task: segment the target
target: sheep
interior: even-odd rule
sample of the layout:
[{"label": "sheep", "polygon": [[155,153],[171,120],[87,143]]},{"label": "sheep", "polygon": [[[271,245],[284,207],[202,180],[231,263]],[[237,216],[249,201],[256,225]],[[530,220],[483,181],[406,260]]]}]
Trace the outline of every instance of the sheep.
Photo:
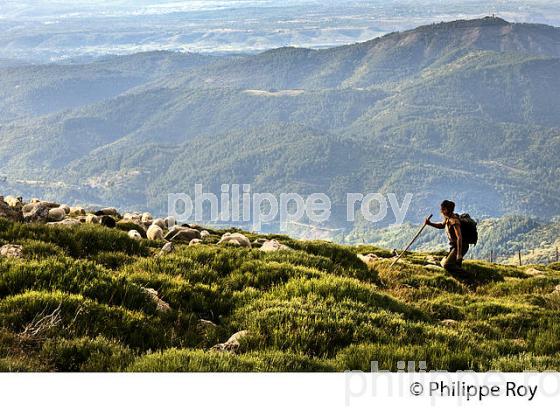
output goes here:
[{"label": "sheep", "polygon": [[203,243],[201,239],[195,239],[197,238],[193,239],[189,242],[189,246],[192,246],[199,245]]},{"label": "sheep", "polygon": [[147,231],[147,238],[151,240],[164,240],[164,235],[163,230],[160,226],[153,224],[151,225],[150,225]]},{"label": "sheep", "polygon": [[70,214],[70,210],[71,210],[69,206],[66,204],[61,204],[60,207],[61,209],[65,209],[64,210],[67,215]]},{"label": "sheep", "polygon": [[79,207],[79,206],[77,207],[70,207],[70,214],[71,216],[75,216],[86,215],[85,209],[83,207]]},{"label": "sheep", "polygon": [[57,207],[59,208],[53,208],[49,209],[48,214],[48,221],[51,222],[56,222],[61,221],[66,217],[66,213],[63,208]]},{"label": "sheep", "polygon": [[128,212],[126,213],[125,213],[122,219],[126,221],[130,221],[135,223],[137,224],[141,224],[141,219],[142,219],[141,215],[137,213],[132,213]]},{"label": "sheep", "polygon": [[222,237],[218,244],[227,243],[229,243],[249,248],[251,248],[251,243],[249,239],[244,235],[240,233],[232,233],[226,232]]},{"label": "sheep", "polygon": [[165,218],[165,224],[168,229],[176,225],[176,221],[175,217],[171,216],[169,216]]},{"label": "sheep", "polygon": [[98,216],[92,214],[88,214],[85,219],[85,223],[92,224],[97,224],[99,223],[99,219]]},{"label": "sheep", "polygon": [[164,219],[160,218],[154,219],[152,223],[158,226],[163,229],[167,228],[166,227],[166,224]]},{"label": "sheep", "polygon": [[115,228],[116,226],[116,221],[112,216],[104,215],[100,217],[100,223],[104,226],[110,228]]},{"label": "sheep", "polygon": [[210,234],[207,230],[202,230],[200,233],[200,237],[203,239],[211,235]]},{"label": "sheep", "polygon": [[118,215],[118,212],[116,208],[110,207],[112,208],[104,208],[100,210],[101,215],[116,216]]},{"label": "sheep", "polygon": [[136,240],[141,240],[142,238],[141,234],[136,230],[131,230],[127,232],[129,233],[128,234],[129,238]]},{"label": "sheep", "polygon": [[171,229],[165,237],[165,239],[174,242],[178,242],[189,243],[193,239],[200,239],[200,234],[197,230],[189,228],[181,227],[174,227],[174,229]]},{"label": "sheep", "polygon": [[23,201],[21,197],[17,197],[17,198],[11,195],[9,195],[4,198],[4,202],[8,204],[10,207],[15,208],[21,208],[23,205]]},{"label": "sheep", "polygon": [[153,221],[153,217],[149,212],[145,212],[142,214],[141,221],[141,222],[146,223],[151,223]]}]

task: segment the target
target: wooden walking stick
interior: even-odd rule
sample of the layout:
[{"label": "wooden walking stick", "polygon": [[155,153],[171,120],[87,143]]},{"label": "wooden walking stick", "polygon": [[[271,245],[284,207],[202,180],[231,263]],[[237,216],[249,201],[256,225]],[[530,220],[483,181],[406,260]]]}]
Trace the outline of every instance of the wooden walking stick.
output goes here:
[{"label": "wooden walking stick", "polygon": [[[426,225],[426,221],[424,223],[417,233],[414,237],[402,252],[393,262],[390,266],[391,267],[397,262],[412,245],[417,239],[420,236]],[[428,220],[432,218],[433,214],[429,214],[431,215],[427,218]]]}]

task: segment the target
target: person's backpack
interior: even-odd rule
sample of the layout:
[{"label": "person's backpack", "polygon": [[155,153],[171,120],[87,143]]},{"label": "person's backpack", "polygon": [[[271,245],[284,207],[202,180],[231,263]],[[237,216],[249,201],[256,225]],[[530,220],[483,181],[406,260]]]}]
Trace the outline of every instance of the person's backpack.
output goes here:
[{"label": "person's backpack", "polygon": [[476,245],[478,240],[477,223],[469,214],[465,213],[460,215],[459,214],[459,218],[460,224],[462,237],[465,243],[472,245]]}]

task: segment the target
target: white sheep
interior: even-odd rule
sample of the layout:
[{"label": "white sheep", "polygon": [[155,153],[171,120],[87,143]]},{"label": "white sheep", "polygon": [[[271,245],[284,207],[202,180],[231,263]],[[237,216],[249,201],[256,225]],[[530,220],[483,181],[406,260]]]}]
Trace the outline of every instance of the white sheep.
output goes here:
[{"label": "white sheep", "polygon": [[166,223],[165,220],[161,218],[154,219],[152,223],[158,226],[163,229],[167,228],[166,227]]},{"label": "white sheep", "polygon": [[240,233],[228,233],[230,232],[223,234],[222,238],[221,239],[218,243],[218,244],[227,243],[235,244],[241,246],[249,248],[252,248],[250,240],[244,235]]},{"label": "white sheep", "polygon": [[127,232],[129,233],[128,234],[129,238],[136,240],[141,240],[142,238],[141,234],[136,230],[131,230]]},{"label": "white sheep", "polygon": [[97,224],[99,223],[99,219],[98,216],[92,214],[88,214],[85,219],[85,223],[92,224]]},{"label": "white sheep", "polygon": [[71,208],[66,204],[62,204],[61,203],[60,208],[64,210],[67,215],[70,214]]},{"label": "white sheep", "polygon": [[148,239],[153,240],[164,240],[164,235],[163,230],[160,226],[153,224],[149,226],[149,227],[146,234]]},{"label": "white sheep", "polygon": [[75,207],[71,207],[70,210],[70,215],[75,216],[86,215],[85,209],[82,207],[77,206]]},{"label": "white sheep", "polygon": [[143,223],[150,223],[153,221],[153,217],[150,212],[145,212],[142,214],[141,221]]},{"label": "white sheep", "polygon": [[23,198],[19,197],[17,198],[11,195],[9,195],[4,198],[4,202],[8,204],[10,207],[14,208],[18,208],[23,206],[22,199]]}]

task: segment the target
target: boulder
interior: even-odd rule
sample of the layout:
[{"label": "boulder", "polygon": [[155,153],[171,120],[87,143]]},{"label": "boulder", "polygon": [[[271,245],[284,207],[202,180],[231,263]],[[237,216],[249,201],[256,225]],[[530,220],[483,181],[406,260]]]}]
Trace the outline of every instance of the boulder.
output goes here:
[{"label": "boulder", "polygon": [[158,254],[158,256],[162,256],[173,252],[174,251],[174,247],[173,243],[169,242],[163,246]]},{"label": "boulder", "polygon": [[11,244],[7,244],[1,247],[0,248],[0,257],[11,258],[19,258],[23,257],[23,247],[20,245]]},{"label": "boulder", "polygon": [[166,312],[171,310],[171,308],[169,304],[160,298],[158,293],[155,289],[151,288],[142,288],[146,293],[152,300],[156,305],[156,310],[159,311]]},{"label": "boulder", "polygon": [[251,243],[256,246],[260,246],[269,241],[265,238],[257,238]]},{"label": "boulder", "polygon": [[264,242],[259,249],[260,251],[267,252],[272,252],[290,250],[292,249],[287,246],[283,244],[282,244],[275,239],[273,239]]},{"label": "boulder", "polygon": [[357,254],[358,259],[359,259],[367,265],[373,264],[372,263],[376,260],[380,258],[376,255],[372,253],[368,253],[370,254]]},{"label": "boulder", "polygon": [[31,223],[43,223],[47,222],[49,216],[49,212],[50,208],[40,201],[36,203],[28,204],[23,207],[23,218],[24,222]]},{"label": "boulder", "polygon": [[441,324],[448,327],[452,327],[456,326],[458,322],[456,320],[452,319],[443,319],[445,320],[441,320]]}]

